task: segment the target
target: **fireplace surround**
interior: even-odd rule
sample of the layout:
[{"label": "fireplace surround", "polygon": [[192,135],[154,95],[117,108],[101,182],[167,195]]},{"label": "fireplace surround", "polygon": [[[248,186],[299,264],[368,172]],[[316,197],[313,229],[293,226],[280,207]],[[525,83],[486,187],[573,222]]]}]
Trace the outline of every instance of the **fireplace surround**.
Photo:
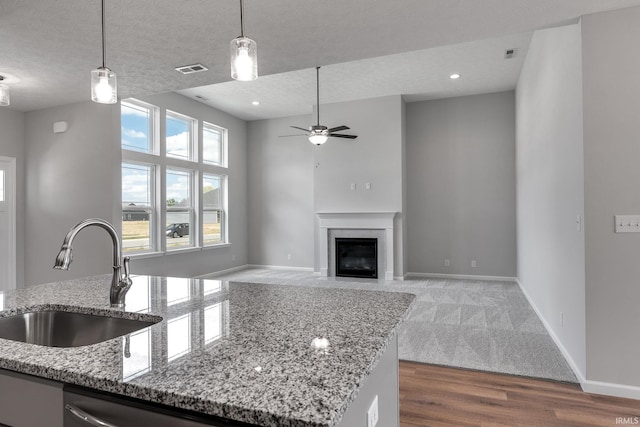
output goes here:
[{"label": "fireplace surround", "polygon": [[394,280],[394,224],[397,212],[321,212],[316,214],[318,230],[316,252],[318,258],[321,276],[336,277],[335,254],[335,238],[368,238],[377,239],[377,276],[386,280]]}]

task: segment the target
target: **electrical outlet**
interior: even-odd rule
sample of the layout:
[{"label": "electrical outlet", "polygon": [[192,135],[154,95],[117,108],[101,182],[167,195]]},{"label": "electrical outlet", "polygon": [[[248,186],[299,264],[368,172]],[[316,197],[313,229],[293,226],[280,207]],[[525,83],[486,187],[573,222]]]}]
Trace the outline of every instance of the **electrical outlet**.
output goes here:
[{"label": "electrical outlet", "polygon": [[445,267],[449,267],[450,265],[450,261],[449,259],[445,259],[444,261],[444,265]]},{"label": "electrical outlet", "polygon": [[287,259],[290,260],[292,259],[292,256],[290,252],[287,256]]},{"label": "electrical outlet", "polygon": [[236,260],[236,256],[234,253],[232,256],[232,261],[235,261]]},{"label": "electrical outlet", "polygon": [[377,424],[379,419],[378,406],[378,396],[376,395],[373,400],[368,410],[367,415],[367,427],[376,427]]},{"label": "electrical outlet", "polygon": [[351,183],[350,186],[351,191],[355,191],[356,189],[356,185],[355,183]]},{"label": "electrical outlet", "polygon": [[472,268],[476,268],[477,266],[477,262],[476,260],[472,260],[471,262],[471,266]]},{"label": "electrical outlet", "polygon": [[366,190],[370,190],[371,188],[371,184],[372,183],[369,182],[365,183],[365,188]]}]

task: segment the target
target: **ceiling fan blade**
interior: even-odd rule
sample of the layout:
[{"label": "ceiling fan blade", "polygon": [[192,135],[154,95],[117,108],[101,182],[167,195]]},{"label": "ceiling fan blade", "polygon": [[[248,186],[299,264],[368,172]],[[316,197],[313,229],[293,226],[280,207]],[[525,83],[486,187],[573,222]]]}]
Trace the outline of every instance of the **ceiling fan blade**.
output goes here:
[{"label": "ceiling fan blade", "polygon": [[347,126],[344,125],[340,126],[328,129],[328,131],[329,133],[341,131],[351,129]]},{"label": "ceiling fan blade", "polygon": [[327,136],[332,137],[345,138],[349,139],[353,139],[357,138],[357,135],[353,135],[337,134],[331,134],[331,133]]},{"label": "ceiling fan blade", "polygon": [[309,129],[299,127],[295,126],[289,126],[292,128],[300,130],[307,132],[309,132]]},{"label": "ceiling fan blade", "polygon": [[278,136],[281,138],[286,137],[294,137],[305,136],[309,136],[306,134],[291,134],[289,135],[282,135]]}]

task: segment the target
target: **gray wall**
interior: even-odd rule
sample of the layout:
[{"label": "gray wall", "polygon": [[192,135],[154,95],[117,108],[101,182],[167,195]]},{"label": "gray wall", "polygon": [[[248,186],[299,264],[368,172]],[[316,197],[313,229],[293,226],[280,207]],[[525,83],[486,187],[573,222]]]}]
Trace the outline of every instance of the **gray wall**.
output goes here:
[{"label": "gray wall", "polygon": [[640,56],[637,44],[640,39],[640,7],[635,7],[616,11],[587,16],[582,21],[584,121],[586,275],[587,376],[591,380],[640,386],[640,341],[637,336],[640,323],[640,234],[614,234],[614,214],[640,214],[640,166],[640,102]]},{"label": "gray wall", "polygon": [[[74,248],[74,262],[70,270],[65,272],[51,269],[64,237],[71,227],[85,218],[97,217],[114,222],[119,221],[114,209],[120,205],[116,195],[118,190],[120,154],[119,141],[119,105],[100,105],[90,102],[76,104],[29,112],[25,120],[26,160],[25,270],[25,281],[26,285],[83,277],[88,275],[111,272],[111,242],[104,230],[94,228],[85,230],[77,239]],[[69,129],[66,133],[54,134],[52,128],[55,121],[68,121]]]},{"label": "gray wall", "polygon": [[[30,285],[111,272],[111,243],[103,230],[93,228],[84,230],[74,242],[74,262],[69,272],[53,270],[52,266],[63,239],[70,228],[85,218],[98,217],[112,222],[118,229],[121,221],[120,200],[121,185],[120,112],[119,106],[106,106],[87,102],[26,113],[25,125],[26,157],[25,284]],[[131,264],[133,273],[191,277],[247,264],[247,238],[246,122],[176,94],[162,94],[142,99],[154,104],[226,127],[229,131],[229,187],[230,245],[225,247],[150,257],[133,257]],[[53,122],[63,120],[69,122],[69,130],[62,134],[53,134],[52,128]]]},{"label": "gray wall", "polygon": [[[289,125],[307,127],[315,122],[311,115],[249,122],[249,231],[251,238],[248,262],[255,264],[319,269],[319,260],[314,257],[315,212],[364,212],[373,211],[402,212],[402,103],[400,95],[365,100],[322,105],[321,122],[329,127],[346,124],[352,129],[346,133],[358,134],[357,140],[332,139],[318,148],[309,143],[305,136],[284,138],[278,136],[296,133]],[[396,256],[395,275],[402,275],[403,220],[401,215],[397,222]],[[371,182],[371,190],[365,190],[366,182]],[[356,190],[350,190],[351,183],[356,184]]]},{"label": "gray wall", "polygon": [[535,32],[519,80],[516,94],[517,158],[518,276],[521,285],[582,376],[585,372],[585,286],[584,235],[576,223],[578,216],[584,217],[582,90],[581,25],[574,25]]},{"label": "gray wall", "polygon": [[248,125],[248,159],[249,199],[248,230],[250,237],[249,264],[307,268],[313,267],[314,251],[314,233],[313,187],[314,151],[321,149],[312,145],[305,136],[281,138],[278,136],[300,133],[288,126],[308,127],[312,120],[311,115],[306,115],[279,119],[252,121]]},{"label": "gray wall", "polygon": [[[404,273],[402,258],[403,240],[403,160],[402,143],[403,133],[402,124],[403,102],[400,96],[389,96],[377,98],[323,105],[321,111],[323,124],[329,127],[347,124],[352,130],[343,132],[359,135],[356,140],[331,139],[314,152],[314,208],[316,212],[401,212],[396,221],[394,274],[401,277]],[[371,183],[371,190],[365,190],[366,183]],[[319,269],[319,260],[315,259],[315,269]],[[356,185],[355,190],[351,190],[351,182]]]},{"label": "gray wall", "polygon": [[[406,109],[406,133],[408,260],[409,273],[459,274],[515,277],[516,271],[515,170],[515,104],[513,91],[421,102],[408,103]],[[477,268],[471,268],[471,260],[477,260]],[[445,258],[451,261],[450,267],[444,267]]]},{"label": "gray wall", "polygon": [[139,257],[132,260],[132,271],[142,274],[191,277],[244,265],[247,261],[248,236],[247,231],[247,125],[244,121],[175,93],[166,93],[145,97],[136,98],[162,108],[161,112],[167,109],[218,125],[228,129],[228,158],[229,166],[226,172],[228,176],[228,192],[229,238],[230,246],[204,249],[205,250],[149,257]]},{"label": "gray wall", "polygon": [[7,157],[11,157],[16,159],[16,253],[16,286],[19,288],[24,286],[24,261],[25,197],[24,163],[25,151],[24,149],[25,141],[24,137],[25,121],[24,113],[12,111],[3,106],[0,111],[0,156]]}]

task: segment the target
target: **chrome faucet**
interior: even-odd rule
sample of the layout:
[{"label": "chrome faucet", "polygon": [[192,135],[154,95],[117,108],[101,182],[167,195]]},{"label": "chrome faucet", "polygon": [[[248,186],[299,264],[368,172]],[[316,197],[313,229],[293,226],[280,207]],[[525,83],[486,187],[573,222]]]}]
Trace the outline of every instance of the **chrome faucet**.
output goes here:
[{"label": "chrome faucet", "polygon": [[[122,253],[120,240],[114,227],[109,223],[101,219],[93,218],[84,220],[75,226],[69,231],[64,240],[60,251],[56,258],[53,269],[68,270],[73,259],[72,254],[72,244],[75,237],[81,230],[89,226],[97,226],[103,228],[110,234],[113,244],[113,273],[110,291],[110,303],[111,307],[124,308],[125,295],[131,286],[132,282],[129,276],[129,257],[122,258]],[[122,267],[124,274],[120,275]]]}]

